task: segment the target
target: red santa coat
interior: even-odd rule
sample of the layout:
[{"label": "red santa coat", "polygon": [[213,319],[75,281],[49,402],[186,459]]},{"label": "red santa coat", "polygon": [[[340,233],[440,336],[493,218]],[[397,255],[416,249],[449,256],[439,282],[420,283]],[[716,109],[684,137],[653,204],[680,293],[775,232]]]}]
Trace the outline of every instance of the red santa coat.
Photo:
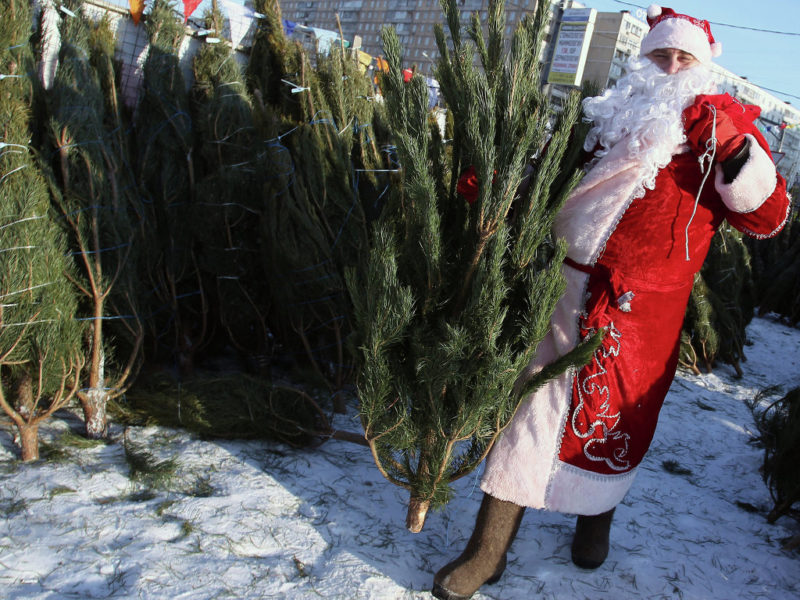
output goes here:
[{"label": "red santa coat", "polygon": [[659,172],[654,188],[641,195],[641,170],[635,159],[627,156],[624,141],[616,145],[587,175],[569,199],[556,221],[556,232],[570,243],[569,258],[563,269],[568,289],[554,312],[550,331],[527,370],[534,372],[574,346],[582,336],[601,326],[609,332],[591,362],[577,372],[567,372],[528,396],[489,455],[481,486],[486,493],[520,505],[586,515],[603,513],[621,502],[654,435],[658,414],[676,370],[683,317],[696,272],[701,268],[715,231],[723,220],[751,236],[770,237],[778,232],[788,216],[789,204],[783,179],[776,172],[766,142],[750,121],[734,115],[750,142],[750,156],[732,183],[725,183],[718,165],[706,183],[696,156],[685,147],[677,148],[670,164]]}]

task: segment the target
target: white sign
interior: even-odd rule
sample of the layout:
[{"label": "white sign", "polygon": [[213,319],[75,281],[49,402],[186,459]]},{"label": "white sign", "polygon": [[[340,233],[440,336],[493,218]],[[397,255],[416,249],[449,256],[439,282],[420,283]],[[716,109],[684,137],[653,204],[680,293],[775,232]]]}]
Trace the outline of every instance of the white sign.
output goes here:
[{"label": "white sign", "polygon": [[548,77],[548,83],[567,85],[579,85],[582,77],[596,16],[596,9],[571,9],[564,11],[561,22]]}]

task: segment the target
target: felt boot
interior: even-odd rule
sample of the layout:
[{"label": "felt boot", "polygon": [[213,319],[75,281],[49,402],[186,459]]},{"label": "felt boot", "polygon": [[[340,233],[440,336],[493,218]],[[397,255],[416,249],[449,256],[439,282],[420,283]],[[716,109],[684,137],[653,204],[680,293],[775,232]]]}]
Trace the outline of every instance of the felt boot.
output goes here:
[{"label": "felt boot", "polygon": [[459,557],[435,574],[432,595],[441,600],[467,600],[485,583],[493,583],[500,579],[506,565],[506,554],[519,528],[524,511],[524,507],[485,494],[477,516],[475,528],[465,549]]},{"label": "felt boot", "polygon": [[615,508],[602,514],[591,516],[578,516],[576,526],[575,536],[572,545],[572,561],[576,566],[586,569],[597,569],[605,560],[609,551],[609,532]]}]

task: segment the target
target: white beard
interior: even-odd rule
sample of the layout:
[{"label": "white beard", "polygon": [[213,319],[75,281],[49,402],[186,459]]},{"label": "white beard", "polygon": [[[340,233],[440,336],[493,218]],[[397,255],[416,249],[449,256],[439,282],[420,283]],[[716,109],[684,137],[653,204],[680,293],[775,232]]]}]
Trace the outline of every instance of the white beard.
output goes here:
[{"label": "white beard", "polygon": [[600,145],[590,166],[607,154],[612,147],[621,142],[626,144],[628,156],[638,160],[641,170],[641,179],[637,196],[644,194],[644,188],[653,189],[657,173],[668,164],[686,140],[682,119],[682,111],[692,104],[697,95],[713,93],[717,87],[711,80],[710,70],[704,64],[668,75],[646,57],[629,61],[626,73],[613,88],[607,90],[600,96],[584,99],[583,104],[585,119],[594,123],[585,140],[584,149],[590,152]]}]

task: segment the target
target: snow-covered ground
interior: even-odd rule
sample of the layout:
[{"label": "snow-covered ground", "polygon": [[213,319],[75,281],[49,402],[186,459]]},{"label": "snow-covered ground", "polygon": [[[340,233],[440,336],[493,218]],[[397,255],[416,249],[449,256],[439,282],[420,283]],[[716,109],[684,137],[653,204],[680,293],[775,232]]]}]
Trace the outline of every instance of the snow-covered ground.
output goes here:
[{"label": "snow-covered ground", "polygon": [[[9,432],[0,430],[0,597],[9,599],[124,598],[427,599],[434,571],[462,551],[481,498],[477,473],[457,483],[456,497],[444,510],[430,514],[423,532],[415,535],[404,530],[406,493],[382,479],[365,447],[335,440],[305,451],[265,442],[202,441],[175,429],[112,427],[112,444],[72,450],[69,461],[21,464]],[[678,375],[668,396],[654,444],[629,495],[617,510],[609,559],[597,572],[579,570],[568,558],[575,517],[528,511],[509,557],[509,567],[499,583],[485,587],[474,598],[515,599],[791,599],[800,598],[800,553],[781,550],[782,540],[798,534],[798,524],[785,517],[773,526],[764,520],[771,500],[759,473],[763,451],[750,443],[755,427],[745,402],[767,385],[781,384],[788,388],[800,384],[800,332],[767,319],[756,319],[750,327],[744,380],[732,379],[732,369],[721,367],[711,376]],[[122,444],[123,438],[177,464],[177,475],[166,492],[132,480]],[[41,430],[42,439],[56,444],[65,430],[80,426],[76,419],[53,420]],[[357,432],[359,424],[352,414],[336,425]],[[663,466],[665,460],[678,467],[668,471]]]}]

